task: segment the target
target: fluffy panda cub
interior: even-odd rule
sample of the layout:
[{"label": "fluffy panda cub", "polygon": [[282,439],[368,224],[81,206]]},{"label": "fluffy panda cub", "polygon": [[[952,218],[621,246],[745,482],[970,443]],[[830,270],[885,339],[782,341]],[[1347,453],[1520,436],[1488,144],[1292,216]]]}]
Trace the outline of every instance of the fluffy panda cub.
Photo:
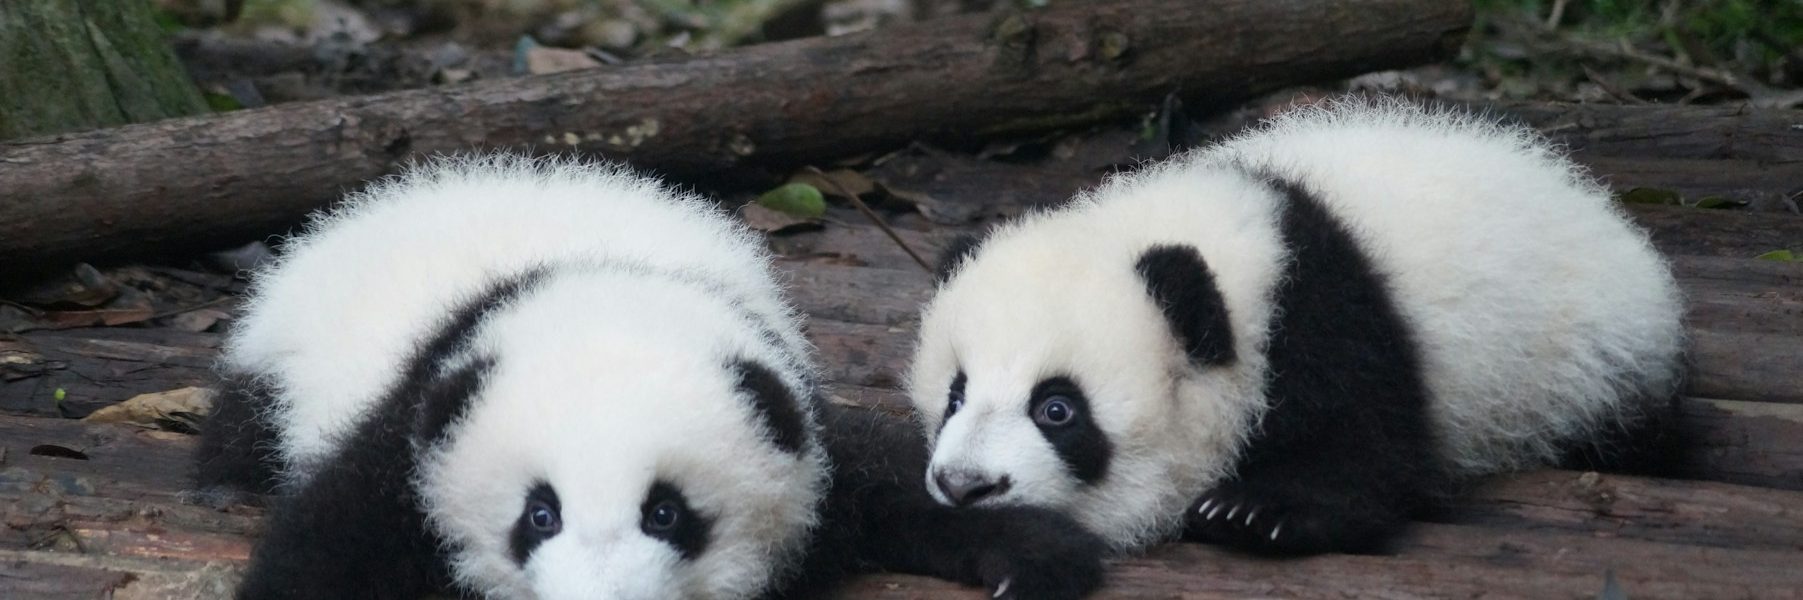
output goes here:
[{"label": "fluffy panda cub", "polygon": [[[756,237],[702,201],[610,167],[504,157],[439,162],[354,196],[288,244],[286,256],[256,278],[246,313],[229,337],[223,360],[227,391],[206,428],[197,459],[200,485],[278,492],[281,496],[238,593],[239,598],[408,598],[443,589],[496,598],[587,599],[747,598],[806,589],[858,568],[881,567],[983,583],[999,591],[1075,597],[1099,581],[1098,540],[1058,532],[1071,524],[1026,508],[970,516],[937,506],[918,482],[927,456],[912,426],[818,404],[810,352]],[[915,445],[896,457],[878,444]]]},{"label": "fluffy panda cub", "polygon": [[1651,432],[1671,406],[1681,369],[1680,299],[1666,265],[1599,187],[1529,131],[1398,103],[1346,101],[1328,108],[1298,109],[1232,141],[1112,180],[1063,208],[1022,218],[948,254],[940,287],[925,312],[908,386],[933,447],[927,486],[946,506],[1046,506],[1077,518],[1124,550],[1177,535],[1257,551],[1292,553],[1371,550],[1425,498],[1461,478],[1620,450],[1628,435]]}]

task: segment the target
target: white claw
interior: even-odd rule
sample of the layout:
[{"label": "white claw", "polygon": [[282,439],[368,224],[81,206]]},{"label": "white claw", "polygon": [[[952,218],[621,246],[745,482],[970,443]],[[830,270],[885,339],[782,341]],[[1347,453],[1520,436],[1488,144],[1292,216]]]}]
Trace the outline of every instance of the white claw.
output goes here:
[{"label": "white claw", "polygon": [[1241,505],[1236,505],[1231,509],[1230,509],[1226,517],[1230,522],[1237,514],[1241,507]]},{"label": "white claw", "polygon": [[1215,501],[1211,499],[1204,502],[1198,509],[1198,514],[1204,514]]},{"label": "white claw", "polygon": [[1216,505],[1206,516],[1207,519],[1212,520],[1220,511],[1224,507],[1220,505]]},{"label": "white claw", "polygon": [[998,586],[991,598],[1000,598],[1004,596],[1012,583],[1012,577],[1004,579]]},{"label": "white claw", "polygon": [[1283,523],[1279,523],[1273,530],[1270,535],[1270,541],[1276,541],[1283,526]]},{"label": "white claw", "polygon": [[1253,508],[1255,509],[1250,510],[1245,520],[1245,525],[1250,526],[1252,523],[1254,518],[1258,512],[1258,508]]}]

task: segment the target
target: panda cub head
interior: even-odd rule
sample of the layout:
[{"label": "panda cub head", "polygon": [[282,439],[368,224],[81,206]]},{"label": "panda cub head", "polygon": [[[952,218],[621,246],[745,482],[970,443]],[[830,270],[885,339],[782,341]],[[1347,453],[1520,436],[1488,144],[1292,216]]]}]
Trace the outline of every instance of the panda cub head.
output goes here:
[{"label": "panda cub head", "polygon": [[815,416],[815,375],[798,317],[783,300],[760,239],[703,200],[613,166],[505,156],[439,160],[355,196],[287,243],[285,256],[258,276],[244,317],[235,326],[221,365],[230,378],[197,452],[197,481],[283,492],[238,593],[239,598],[286,597],[298,589],[320,597],[403,596],[442,589],[489,598],[748,599],[792,581],[811,541],[829,485],[829,464]]},{"label": "panda cub head", "polygon": [[468,391],[463,414],[448,419],[422,455],[418,484],[428,519],[451,548],[451,570],[462,586],[492,597],[583,598],[741,598],[766,589],[790,571],[816,521],[826,473],[825,457],[816,439],[805,384],[778,348],[704,291],[687,284],[633,272],[574,269],[547,273],[478,325],[466,349],[441,361],[435,386]]},{"label": "panda cub head", "polygon": [[[1223,298],[1251,307],[1261,281],[1215,280],[1193,245],[1148,245],[1143,239],[1191,239],[1177,231],[1165,237],[1144,219],[1123,212],[1141,209],[1084,197],[1063,209],[1029,216],[992,231],[984,240],[955,247],[941,266],[942,285],[923,313],[921,331],[908,382],[910,395],[933,449],[926,485],[937,501],[950,506],[1037,505],[1070,514],[1123,550],[1156,541],[1177,528],[1184,508],[1203,486],[1229,472],[1255,412],[1246,404],[1260,397],[1254,345],[1262,341],[1262,332],[1255,309],[1229,313]],[[1242,223],[1220,222],[1221,242],[1276,252],[1275,242],[1241,234]],[[1234,198],[1258,191],[1239,181],[1224,180],[1199,184],[1222,186],[1216,197]],[[1214,307],[1168,318],[1161,306]],[[1256,222],[1274,218],[1248,204],[1243,219]],[[1097,195],[1129,193],[1122,180]]]}]

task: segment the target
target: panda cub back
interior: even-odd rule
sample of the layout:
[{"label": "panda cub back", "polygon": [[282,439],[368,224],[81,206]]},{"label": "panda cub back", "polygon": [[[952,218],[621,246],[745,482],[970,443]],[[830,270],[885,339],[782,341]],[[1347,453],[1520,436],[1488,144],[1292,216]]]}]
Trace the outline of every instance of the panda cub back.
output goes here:
[{"label": "panda cub back", "polygon": [[406,597],[449,587],[492,597],[753,598],[788,577],[804,557],[831,474],[815,420],[814,375],[798,320],[782,299],[759,240],[700,200],[611,167],[505,157],[436,162],[354,196],[286,244],[284,258],[257,275],[244,317],[229,337],[221,368],[233,385],[203,435],[197,479],[204,485],[234,485],[283,493],[239,593],[241,597],[353,597],[381,588],[385,596]]},{"label": "panda cub back", "polygon": [[1682,346],[1679,294],[1665,264],[1601,189],[1529,131],[1395,102],[1345,101],[1328,107],[1299,109],[1239,137],[1118,178],[1060,208],[1001,225],[948,264],[944,280],[926,309],[908,386],[934,449],[928,485],[941,502],[956,506],[1047,505],[1076,516],[1123,550],[1177,535],[1270,553],[1371,549],[1393,531],[1422,500],[1459,478],[1548,463],[1662,419],[1677,386]]}]

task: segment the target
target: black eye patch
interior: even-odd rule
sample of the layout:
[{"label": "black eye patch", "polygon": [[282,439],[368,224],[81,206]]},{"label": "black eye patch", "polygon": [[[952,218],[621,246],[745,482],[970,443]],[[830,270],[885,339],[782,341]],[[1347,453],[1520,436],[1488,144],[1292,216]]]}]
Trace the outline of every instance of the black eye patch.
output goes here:
[{"label": "black eye patch", "polygon": [[940,423],[940,429],[962,408],[965,402],[965,389],[968,378],[964,372],[959,371],[953,381],[948,392],[947,405]]},{"label": "black eye patch", "polygon": [[693,510],[680,490],[670,483],[659,481],[654,484],[648,492],[641,506],[640,528],[644,534],[670,544],[686,559],[692,560],[705,551],[710,537],[712,520]]},{"label": "black eye patch", "polygon": [[522,510],[515,523],[509,538],[509,547],[516,563],[524,565],[531,552],[542,543],[560,533],[562,528],[561,506],[557,494],[548,483],[539,482],[528,491]]},{"label": "black eye patch", "polygon": [[1105,433],[1096,426],[1086,397],[1079,386],[1070,378],[1061,376],[1046,379],[1035,386],[1028,404],[1028,414],[1073,475],[1087,484],[1095,484],[1105,476],[1112,454],[1112,446]]}]

